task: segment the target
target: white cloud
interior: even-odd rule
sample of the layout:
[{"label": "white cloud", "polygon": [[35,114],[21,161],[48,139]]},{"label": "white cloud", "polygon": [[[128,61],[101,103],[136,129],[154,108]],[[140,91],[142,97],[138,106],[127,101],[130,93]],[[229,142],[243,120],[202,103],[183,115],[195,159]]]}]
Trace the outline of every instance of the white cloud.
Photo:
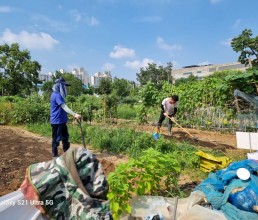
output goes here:
[{"label": "white cloud", "polygon": [[76,9],[73,10],[72,9],[70,13],[72,18],[77,22],[84,22],[89,26],[96,26],[100,23],[99,22],[94,16],[89,17],[85,15],[86,14],[80,12]]},{"label": "white cloud", "polygon": [[221,41],[221,44],[225,46],[230,46],[232,41],[232,38],[229,38],[226,40]]},{"label": "white cloud", "polygon": [[0,13],[8,13],[13,11],[13,8],[12,8],[8,6],[0,6]]},{"label": "white cloud", "polygon": [[21,31],[21,32],[17,34],[13,33],[10,29],[6,29],[0,37],[0,43],[5,43],[9,44],[14,43],[18,43],[22,46],[29,49],[47,50],[51,50],[56,44],[59,44],[59,42],[50,35],[46,33],[30,33],[26,31]]},{"label": "white cloud", "polygon": [[102,70],[106,71],[110,71],[115,68],[115,65],[111,63],[105,63],[104,65],[103,63]]},{"label": "white cloud", "polygon": [[148,58],[145,58],[142,60],[126,61],[125,65],[123,66],[133,69],[139,69],[143,67],[143,68],[147,67],[149,63],[154,63],[154,61],[153,60]]},{"label": "white cloud", "polygon": [[182,49],[181,45],[175,44],[171,45],[166,43],[163,38],[159,37],[158,37],[156,42],[157,42],[158,47],[161,49],[166,50],[171,50],[169,51],[174,50],[180,50]]},{"label": "white cloud", "polygon": [[209,60],[201,62],[198,64],[200,66],[212,64],[208,61]]},{"label": "white cloud", "polygon": [[135,20],[142,22],[151,23],[159,22],[163,20],[162,17],[158,16],[144,16],[146,17],[142,17]]},{"label": "white cloud", "polygon": [[135,50],[128,48],[125,47],[120,45],[116,45],[116,47],[115,45],[113,51],[110,52],[110,57],[113,58],[119,59],[121,58],[130,57],[134,57],[135,55]]},{"label": "white cloud", "polygon": [[221,2],[223,0],[210,0],[211,5],[212,4],[215,4]]},{"label": "white cloud", "polygon": [[241,19],[237,19],[233,25],[232,27],[233,29],[237,29],[241,23],[243,21]]}]

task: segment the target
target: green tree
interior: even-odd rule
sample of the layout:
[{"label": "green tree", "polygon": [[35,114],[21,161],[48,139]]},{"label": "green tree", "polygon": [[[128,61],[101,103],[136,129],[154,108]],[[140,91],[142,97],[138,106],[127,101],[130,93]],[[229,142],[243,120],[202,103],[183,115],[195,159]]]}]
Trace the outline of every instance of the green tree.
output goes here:
[{"label": "green tree", "polygon": [[38,78],[41,68],[40,64],[36,61],[31,60],[30,52],[27,50],[20,50],[19,44],[15,43],[10,45],[6,44],[0,46],[0,91],[5,91],[6,94],[13,95],[26,95],[30,94],[37,89],[36,84],[39,83],[39,78]]},{"label": "green tree", "polygon": [[53,82],[54,81],[48,81],[46,82],[42,85],[42,86],[41,90],[45,93],[51,93],[52,92]]},{"label": "green tree", "polygon": [[74,74],[68,73],[62,73],[58,71],[56,71],[53,76],[53,77],[52,81],[45,82],[42,87],[42,91],[46,93],[50,93],[52,92],[52,88],[55,81],[57,79],[61,77],[63,77],[67,82],[71,83],[71,86],[67,87],[67,91],[68,95],[75,96],[79,96],[85,92],[83,86],[82,81],[73,75]]},{"label": "green tree", "polygon": [[236,52],[240,52],[240,57],[239,55],[238,61],[246,65],[248,64],[250,57],[252,60],[252,65],[258,67],[258,36],[252,38],[251,36],[253,35],[252,30],[248,29],[246,29],[237,37],[233,38],[231,45],[234,51]]},{"label": "green tree", "polygon": [[142,87],[139,92],[139,95],[141,100],[141,104],[138,111],[137,118],[138,122],[141,124],[143,124],[147,122],[147,117],[150,107],[155,106],[157,103],[158,105],[159,97],[159,89],[157,89],[155,84],[154,83],[149,81],[146,85],[142,86]]},{"label": "green tree", "polygon": [[162,83],[165,81],[169,81],[170,83],[172,79],[171,74],[172,68],[173,66],[171,62],[169,63],[168,63],[166,67],[160,66],[155,65],[157,64],[151,63],[153,64],[148,64],[148,67],[140,69],[140,73],[137,73],[137,79],[140,83],[142,85],[146,85],[149,81],[153,83],[154,83],[155,87],[159,89],[163,88],[162,87]]},{"label": "green tree", "polygon": [[99,87],[97,89],[98,94],[103,95],[104,95],[104,122],[106,122],[106,116],[107,116],[110,109],[108,108],[109,106],[107,104],[107,96],[112,93],[112,80],[109,78],[102,78],[100,81]]},{"label": "green tree", "polygon": [[132,84],[128,80],[121,78],[123,79],[120,79],[116,77],[115,77],[112,84],[112,87],[114,94],[121,98],[125,98],[125,97],[129,96],[130,92],[132,88]]},{"label": "green tree", "polygon": [[175,82],[175,86],[177,86],[183,83],[189,82],[190,81],[191,82],[199,80],[198,79],[198,77],[193,75],[192,73],[189,77],[185,78],[181,78],[176,80]]},{"label": "green tree", "polygon": [[251,94],[258,94],[258,69],[254,67],[253,68],[249,68],[246,72],[235,71],[235,73],[227,76],[226,75],[224,84],[226,84],[231,90],[233,94],[233,92],[236,88],[237,89],[246,93]]},{"label": "green tree", "polygon": [[147,84],[143,86],[139,92],[139,93],[141,100],[142,104],[147,107],[155,106],[159,101],[159,95],[160,93],[158,89],[156,88],[154,83],[152,82],[147,82]]},{"label": "green tree", "polygon": [[61,75],[67,82],[71,83],[71,86],[67,87],[67,92],[69,95],[76,96],[81,96],[79,95],[83,94],[84,90],[82,81],[73,75],[74,74],[69,73],[65,73]]},{"label": "green tree", "polygon": [[99,86],[97,90],[98,94],[103,95],[107,95],[111,94],[112,90],[112,80],[109,78],[102,78],[100,81],[100,82]]},{"label": "green tree", "polygon": [[84,91],[84,94],[93,95],[95,91],[94,87],[93,87],[89,85],[88,88],[87,87]]}]

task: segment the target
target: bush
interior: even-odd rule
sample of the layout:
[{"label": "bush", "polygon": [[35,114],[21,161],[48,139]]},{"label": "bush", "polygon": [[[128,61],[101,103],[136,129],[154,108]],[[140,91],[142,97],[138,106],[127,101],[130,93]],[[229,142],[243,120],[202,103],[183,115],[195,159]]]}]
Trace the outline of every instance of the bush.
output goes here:
[{"label": "bush", "polygon": [[12,114],[11,114],[13,106],[14,105],[10,102],[0,102],[0,124],[7,124],[11,122],[12,118]]},{"label": "bush", "polygon": [[47,122],[49,119],[49,112],[50,104],[45,102],[43,98],[37,95],[33,95],[26,98],[22,98],[10,96],[2,97],[0,101],[1,102],[0,113],[0,122],[3,124],[11,123],[14,124],[37,123],[43,122]]},{"label": "bush", "polygon": [[138,108],[136,106],[132,106],[127,104],[122,104],[118,106],[118,118],[121,119],[126,119],[135,120],[137,116],[137,114]]},{"label": "bush", "polygon": [[50,104],[44,102],[43,97],[37,96],[39,95],[34,95],[15,103],[12,114],[12,123],[18,124],[31,123],[36,123],[45,122],[49,121],[49,117],[50,113],[49,114]]},{"label": "bush", "polygon": [[109,174],[108,179],[110,189],[108,194],[108,198],[110,202],[110,206],[114,219],[119,219],[119,216],[124,212],[131,213],[131,208],[129,202],[132,196],[139,195],[159,195],[162,187],[162,190],[170,191],[174,188],[177,192],[177,194],[181,194],[180,193],[177,186],[178,178],[180,170],[180,166],[176,158],[171,157],[171,155],[167,154],[163,154],[153,149],[149,149],[145,151],[144,150],[142,156],[136,159],[131,159],[128,163],[124,164],[119,164],[115,171]]}]

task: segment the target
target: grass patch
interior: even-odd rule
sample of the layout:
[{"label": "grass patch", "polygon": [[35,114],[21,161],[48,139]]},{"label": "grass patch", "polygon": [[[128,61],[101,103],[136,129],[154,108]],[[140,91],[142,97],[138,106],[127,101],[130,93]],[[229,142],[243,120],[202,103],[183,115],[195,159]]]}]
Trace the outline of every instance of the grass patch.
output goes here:
[{"label": "grass patch", "polygon": [[[27,124],[25,128],[31,132],[42,135],[42,136],[51,137],[52,137],[52,129],[50,124],[48,123],[41,123],[37,124]],[[69,136],[69,141],[73,143],[82,143],[81,137],[80,130],[78,126],[79,125],[68,124],[68,130],[70,137]],[[85,124],[83,127],[83,130],[87,129],[86,128]]]},{"label": "grass patch", "polygon": [[[174,157],[176,156],[179,160],[180,164],[182,168],[189,167],[198,167],[199,161],[198,156],[194,153],[199,149],[185,142],[180,143],[176,143],[172,140],[167,140],[162,137],[157,141],[154,140],[151,135],[145,132],[140,132],[130,128],[112,128],[99,125],[97,126],[87,126],[83,122],[83,129],[86,133],[85,135],[86,139],[86,143],[92,147],[101,151],[105,151],[114,153],[119,154],[126,154],[133,158],[137,158],[141,156],[143,151],[152,148],[164,154],[170,154]],[[51,137],[51,125],[47,123],[41,124],[30,124],[25,127],[32,132],[37,133],[44,136]],[[70,135],[70,142],[75,143],[81,143],[81,136],[80,131],[78,125],[68,124],[68,131]]]}]

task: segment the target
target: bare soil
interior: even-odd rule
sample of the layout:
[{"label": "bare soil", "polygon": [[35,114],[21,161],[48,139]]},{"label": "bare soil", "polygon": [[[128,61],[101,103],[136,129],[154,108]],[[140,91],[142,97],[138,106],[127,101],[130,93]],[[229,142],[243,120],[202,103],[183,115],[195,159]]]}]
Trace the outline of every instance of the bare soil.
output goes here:
[{"label": "bare soil", "polygon": [[[25,174],[26,168],[31,164],[50,160],[52,159],[51,152],[51,139],[39,136],[17,127],[0,126],[0,152],[1,156],[0,163],[0,196],[4,195],[18,189],[23,181]],[[106,153],[102,153],[94,152],[97,156],[101,163],[104,171],[106,175],[107,175],[115,169],[117,163],[124,162],[128,161],[126,157],[120,157]],[[71,145],[77,147],[81,145]],[[59,154],[63,153],[60,150]]]}]

